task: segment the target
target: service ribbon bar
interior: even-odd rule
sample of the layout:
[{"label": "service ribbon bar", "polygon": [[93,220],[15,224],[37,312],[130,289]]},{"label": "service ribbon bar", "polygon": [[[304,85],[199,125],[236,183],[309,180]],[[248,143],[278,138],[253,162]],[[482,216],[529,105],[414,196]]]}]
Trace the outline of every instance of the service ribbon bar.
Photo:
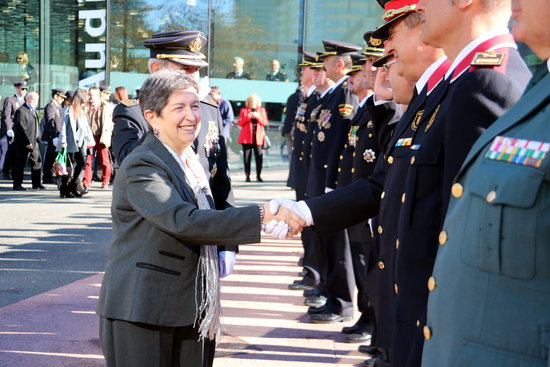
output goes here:
[{"label": "service ribbon bar", "polygon": [[539,167],[546,156],[546,154],[550,149],[550,143],[505,137],[503,136],[496,136],[489,150],[484,158],[527,166]]},{"label": "service ribbon bar", "polygon": [[400,138],[395,145],[396,147],[405,146],[410,146],[412,143],[412,138]]}]

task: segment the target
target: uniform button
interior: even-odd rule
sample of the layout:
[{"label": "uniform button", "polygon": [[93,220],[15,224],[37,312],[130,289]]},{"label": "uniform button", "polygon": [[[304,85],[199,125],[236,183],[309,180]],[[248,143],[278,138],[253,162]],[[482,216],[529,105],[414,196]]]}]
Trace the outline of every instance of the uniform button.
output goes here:
[{"label": "uniform button", "polygon": [[382,226],[379,226],[378,229],[378,233],[381,235],[383,233],[383,229]]},{"label": "uniform button", "polygon": [[310,158],[312,158],[312,154],[310,154]]},{"label": "uniform button", "polygon": [[300,161],[303,160],[303,157],[300,157],[299,159]]},{"label": "uniform button", "polygon": [[356,157],[356,153],[354,151],[352,156],[355,157]]},{"label": "uniform button", "polygon": [[395,246],[397,251],[399,248],[399,243],[400,245],[399,240],[398,238],[396,241],[396,245]]},{"label": "uniform button", "polygon": [[434,291],[436,287],[436,281],[434,277],[430,277],[428,281],[428,288],[430,292]]},{"label": "uniform button", "polygon": [[328,165],[325,164],[323,167],[326,169],[328,168]]},{"label": "uniform button", "polygon": [[458,198],[460,198],[463,194],[463,186],[459,183],[455,183],[452,187],[452,193],[453,197]]},{"label": "uniform button", "polygon": [[407,194],[403,193],[401,201],[403,202],[401,203],[404,203],[406,199],[406,195]]},{"label": "uniform button", "polygon": [[448,239],[448,236],[446,232],[445,231],[441,231],[439,235],[439,244],[441,245],[445,245]]},{"label": "uniform button", "polygon": [[371,133],[369,133],[368,137],[371,138],[373,137],[373,134]]},{"label": "uniform button", "polygon": [[352,168],[351,171],[351,173],[354,173],[355,172],[355,168]]},{"label": "uniform button", "polygon": [[420,324],[420,320],[417,320],[416,326],[419,327],[420,327],[421,323]]},{"label": "uniform button", "polygon": [[410,160],[410,164],[413,165],[415,162],[415,156],[412,156]]},{"label": "uniform button", "polygon": [[343,160],[343,155],[340,155],[340,160]]},{"label": "uniform button", "polygon": [[383,193],[382,191],[381,198],[382,199],[384,199],[386,194],[385,195],[385,190]]},{"label": "uniform button", "polygon": [[430,340],[432,336],[432,334],[431,330],[428,326],[424,326],[423,331],[423,335],[424,333],[425,340]]},{"label": "uniform button", "polygon": [[398,285],[395,283],[394,285],[395,293],[398,294]]},{"label": "uniform button", "polygon": [[387,161],[390,165],[393,164],[394,159],[392,158],[394,157],[390,156],[387,158]]},{"label": "uniform button", "polygon": [[496,192],[494,191],[492,191],[488,193],[486,197],[486,201],[489,203],[491,203],[495,201],[496,197]]},{"label": "uniform button", "polygon": [[378,266],[381,270],[385,269],[385,264],[381,261],[378,262]]},{"label": "uniform button", "polygon": [[341,172],[341,168],[338,168],[338,172]]},{"label": "uniform button", "polygon": [[346,144],[345,143],[344,148],[347,148],[349,146]]}]

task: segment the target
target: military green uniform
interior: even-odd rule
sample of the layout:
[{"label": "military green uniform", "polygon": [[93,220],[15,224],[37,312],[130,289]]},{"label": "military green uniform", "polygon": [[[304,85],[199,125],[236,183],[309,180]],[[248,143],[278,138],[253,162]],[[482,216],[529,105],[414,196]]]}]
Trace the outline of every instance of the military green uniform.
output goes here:
[{"label": "military green uniform", "polygon": [[539,68],[523,97],[479,138],[468,155],[451,189],[452,196],[442,231],[439,236],[439,247],[433,273],[428,283],[429,295],[427,324],[423,329],[425,338],[422,367],[458,366],[479,367],[537,367],[550,366],[550,157],[550,131],[549,127],[550,77],[547,66],[543,64]]}]

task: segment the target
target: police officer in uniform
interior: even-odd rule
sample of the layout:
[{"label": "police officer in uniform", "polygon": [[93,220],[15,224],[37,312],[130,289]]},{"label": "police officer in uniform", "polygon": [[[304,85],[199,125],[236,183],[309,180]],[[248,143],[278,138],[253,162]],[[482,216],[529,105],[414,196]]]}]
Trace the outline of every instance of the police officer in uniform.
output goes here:
[{"label": "police officer in uniform", "polygon": [[52,168],[56,154],[57,139],[61,130],[63,114],[63,102],[66,98],[66,90],[60,89],[52,89],[51,95],[52,97],[51,101],[45,106],[42,129],[43,129],[42,137],[41,141],[47,144],[45,153],[43,169],[43,183],[53,183]]},{"label": "police officer in uniform", "polygon": [[[350,123],[355,114],[358,103],[357,97],[350,92],[347,73],[352,69],[352,60],[350,55],[354,54],[362,48],[349,43],[336,41],[323,41],[324,51],[323,56],[323,67],[328,76],[335,84],[320,105],[316,125],[314,125],[311,149],[311,156],[306,193],[308,197],[317,197],[328,191],[334,190],[337,186],[338,162],[347,137]],[[324,295],[327,299],[325,308],[319,313],[309,315],[312,323],[329,323],[350,320],[353,313],[352,295],[355,287],[349,245],[343,230],[321,240],[322,246],[321,254],[326,260],[326,282]]]},{"label": "police officer in uniform", "polygon": [[12,144],[14,139],[14,133],[13,129],[15,113],[19,107],[25,103],[25,98],[28,88],[26,81],[21,81],[13,84],[17,92],[13,95],[4,99],[3,108],[0,126],[0,168],[2,168],[3,174],[3,178],[9,180],[11,179],[10,173],[14,164],[15,154],[15,146]]},{"label": "police officer in uniform", "polygon": [[550,30],[547,26],[550,10],[546,1],[534,0],[518,0],[512,2],[514,23],[512,33],[517,41],[525,42],[542,61],[536,67],[532,78],[520,100],[482,134],[471,149],[451,187],[451,198],[442,231],[439,236],[439,246],[433,273],[428,285],[430,290],[426,334],[429,338],[424,345],[422,366],[430,367],[460,364],[474,367],[497,366],[519,366],[530,367],[550,365],[550,268],[547,263],[550,258],[550,217],[547,209],[550,202],[549,180],[550,172],[550,132],[548,128],[550,95]]},{"label": "police officer in uniform", "polygon": [[[210,180],[210,186],[216,208],[221,210],[233,205],[234,201],[227,159],[227,149],[223,132],[222,120],[217,105],[208,95],[207,99],[203,99],[200,104],[201,122],[200,130],[193,146],[206,173]],[[207,42],[206,36],[201,31],[170,31],[154,33],[152,38],[144,41],[144,46],[150,49],[149,70],[153,72],[166,68],[180,70],[191,76],[198,82],[200,68],[207,66],[206,57],[200,52]],[[141,112],[138,100],[126,100],[117,105],[113,113],[114,128],[112,146],[115,158],[119,165],[128,154],[143,141],[147,133],[152,131]],[[222,276],[226,270],[229,274],[233,268],[235,247],[226,247],[226,251],[220,251],[220,266],[228,266],[221,271]]]}]

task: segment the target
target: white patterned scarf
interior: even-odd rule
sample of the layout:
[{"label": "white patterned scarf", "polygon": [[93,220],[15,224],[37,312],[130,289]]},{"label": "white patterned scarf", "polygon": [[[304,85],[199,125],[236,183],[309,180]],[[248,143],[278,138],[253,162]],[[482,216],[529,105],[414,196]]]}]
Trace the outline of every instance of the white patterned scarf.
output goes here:
[{"label": "white patterned scarf", "polygon": [[[209,245],[200,245],[200,256],[195,286],[196,292],[201,291],[200,300],[200,304],[196,305],[196,315],[195,325],[199,325],[199,340],[206,338],[213,340],[219,336],[221,326],[220,319],[221,311],[218,255],[217,246]],[[197,156],[191,146],[186,149],[181,157],[167,145],[163,144],[176,160],[184,172],[187,184],[193,189],[198,205],[199,209],[212,209],[210,202],[208,200],[207,195],[211,195],[208,180]]]}]

